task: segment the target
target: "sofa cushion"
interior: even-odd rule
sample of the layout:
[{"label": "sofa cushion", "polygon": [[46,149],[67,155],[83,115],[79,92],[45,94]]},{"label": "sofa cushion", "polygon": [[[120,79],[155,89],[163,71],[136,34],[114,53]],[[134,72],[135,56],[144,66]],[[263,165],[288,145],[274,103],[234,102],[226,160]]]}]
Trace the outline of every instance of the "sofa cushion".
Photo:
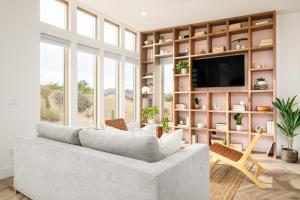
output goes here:
[{"label": "sofa cushion", "polygon": [[160,155],[159,146],[157,140],[152,136],[145,135],[127,134],[120,133],[108,134],[102,131],[94,130],[89,130],[85,129],[79,132],[79,136],[82,146],[93,149],[132,158],[148,162],[155,162],[159,161],[161,157]]},{"label": "sofa cushion", "polygon": [[181,150],[182,140],[183,136],[183,132],[182,128],[168,134],[163,134],[161,138],[157,140],[159,140],[160,151],[161,155],[165,158],[174,153]]},{"label": "sofa cushion", "polygon": [[79,133],[81,129],[79,128],[68,127],[60,125],[43,122],[38,125],[37,125],[36,129],[39,137],[45,138],[61,142],[76,145],[81,145],[79,138]]}]

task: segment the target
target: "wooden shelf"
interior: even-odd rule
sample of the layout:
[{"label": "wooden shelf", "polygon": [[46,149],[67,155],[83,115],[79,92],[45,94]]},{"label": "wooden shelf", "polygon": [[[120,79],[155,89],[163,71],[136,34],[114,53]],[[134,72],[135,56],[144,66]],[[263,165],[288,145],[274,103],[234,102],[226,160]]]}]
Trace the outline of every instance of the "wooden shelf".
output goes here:
[{"label": "wooden shelf", "polygon": [[233,54],[244,53],[248,52],[248,50],[246,47],[245,49],[235,50],[229,50],[222,52],[215,52],[203,54],[193,55],[190,56],[193,58],[209,57],[215,56],[228,55]]},{"label": "wooden shelf", "polygon": [[[262,120],[261,125],[265,125],[266,120],[276,120],[276,113],[273,111],[262,112],[262,111],[249,110],[256,106],[258,98],[263,98],[265,105],[271,105],[271,101],[275,98],[276,84],[276,66],[274,62],[276,59],[276,42],[275,33],[276,12],[268,12],[225,19],[154,30],[141,33],[141,41],[154,40],[157,35],[164,34],[165,38],[173,38],[173,41],[141,46],[141,80],[145,82],[151,79],[154,85],[153,90],[153,105],[160,105],[160,102],[156,102],[160,97],[160,89],[161,85],[159,72],[152,69],[160,65],[161,60],[158,58],[171,58],[174,65],[180,60],[188,60],[190,67],[189,74],[173,74],[173,101],[172,108],[173,124],[172,129],[185,129],[186,141],[191,143],[193,135],[199,132],[207,137],[205,143],[209,144],[209,140],[211,132],[216,132],[221,135],[227,140],[230,146],[231,137],[240,135],[250,143],[255,131],[250,129],[256,125],[256,120]],[[246,62],[247,78],[246,86],[242,87],[206,88],[193,88],[191,73],[193,70],[193,64],[192,60],[197,59],[222,56],[244,54],[248,58]],[[234,130],[236,128],[231,126],[233,120],[232,118],[235,113],[240,113],[245,117],[244,124],[249,130],[240,131]],[[252,89],[255,79],[258,75],[263,77],[267,75],[270,89],[266,90],[256,90]],[[265,68],[256,69],[252,68],[253,63],[259,63],[261,58],[254,59],[253,52],[260,52],[264,53],[269,50],[263,59],[267,59],[266,63],[274,63],[274,66],[270,65]],[[264,34],[258,31],[268,30],[268,34],[274,35],[267,38],[273,38],[273,45],[267,46],[251,46],[253,41],[259,41],[264,38]],[[245,42],[246,48],[237,50],[232,47],[232,40],[241,35],[238,34],[243,34],[242,38],[246,36],[249,40]],[[244,101],[248,110],[242,111],[235,111],[231,110],[233,104],[235,104],[240,101]],[[201,98],[201,104],[206,104],[207,110],[195,109],[193,105],[195,96]],[[276,150],[276,132],[273,134],[263,133],[263,140],[273,140]],[[213,47],[218,44],[226,46],[226,51],[222,52],[212,52]],[[185,118],[189,117],[191,123],[187,126],[178,126],[181,117]],[[218,130],[214,128],[216,123],[222,121],[228,125],[225,130]],[[212,110],[212,104],[217,101],[222,101],[222,110]],[[181,46],[188,46],[190,54],[183,56],[178,56],[182,49]],[[227,26],[234,23],[242,23],[243,27],[229,30]],[[257,25],[251,25],[258,21],[268,19],[273,21],[267,24]],[[189,108],[183,109],[175,109],[176,103],[184,103]],[[206,128],[197,128],[196,125],[199,120],[206,124]],[[169,54],[156,54],[160,52],[160,47],[165,47]],[[155,72],[153,78],[147,78],[143,77],[148,72]],[[206,31],[208,34],[200,35],[194,35],[199,31]],[[186,38],[178,39],[178,36],[189,35],[191,38]],[[262,142],[263,148],[267,151],[269,145]],[[147,55],[154,55],[152,61],[142,61],[147,59],[151,59]],[[201,49],[207,52],[203,54],[195,54]],[[235,143],[244,143],[239,138]],[[219,32],[212,32],[221,29],[228,29]],[[154,64],[151,70],[147,64]],[[272,154],[276,155],[274,149]],[[204,138],[199,138],[199,143],[200,141]],[[152,54],[148,53],[152,50]]]},{"label": "wooden shelf", "polygon": [[273,45],[267,45],[269,46],[265,46],[253,47],[251,48],[252,52],[257,52],[262,51],[273,50]]},{"label": "wooden shelf", "polygon": [[255,25],[251,26],[251,29],[253,32],[258,31],[269,29],[272,29],[273,27],[273,22],[270,22],[270,23],[258,25]]},{"label": "wooden shelf", "polygon": [[167,53],[169,54],[158,54],[154,56],[157,58],[163,58],[167,57],[171,57],[174,55],[171,53]]},{"label": "wooden shelf", "polygon": [[169,41],[167,42],[159,43],[155,43],[155,46],[160,47],[166,46],[170,46],[173,45],[173,41]]}]

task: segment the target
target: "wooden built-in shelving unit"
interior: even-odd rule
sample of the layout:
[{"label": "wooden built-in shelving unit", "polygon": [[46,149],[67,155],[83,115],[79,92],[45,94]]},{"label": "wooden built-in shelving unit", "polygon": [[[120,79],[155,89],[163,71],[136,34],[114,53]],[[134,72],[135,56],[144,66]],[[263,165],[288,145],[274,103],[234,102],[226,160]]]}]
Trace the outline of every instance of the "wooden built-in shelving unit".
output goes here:
[{"label": "wooden built-in shelving unit", "polygon": [[[152,78],[144,78],[146,72],[153,71],[160,66],[160,58],[172,57],[174,66],[179,60],[187,60],[191,66],[188,74],[174,74],[173,112],[174,124],[173,129],[184,129],[187,143],[191,143],[194,134],[198,142],[209,144],[211,134],[214,133],[224,135],[228,146],[232,143],[242,143],[245,150],[255,134],[255,125],[261,125],[266,131],[266,121],[270,120],[276,121],[275,110],[264,112],[256,111],[256,105],[265,105],[272,106],[272,102],[276,96],[276,16],[275,11],[267,12],[200,23],[149,31],[141,33],[141,87],[150,82],[154,84],[152,94],[153,98],[160,93],[155,90],[155,84],[159,84],[155,78],[159,75],[154,73]],[[192,60],[198,59],[228,55],[237,55],[244,54],[246,59],[246,82],[244,87],[208,88],[192,88]],[[276,156],[276,130],[272,135],[264,132],[258,144],[256,151],[264,153],[268,152]],[[243,100],[247,107],[246,111],[239,112],[244,115],[243,124],[246,129],[242,131],[235,130],[233,116],[236,112],[231,110],[232,105]],[[269,86],[269,90],[254,90],[254,85],[257,77],[266,77]],[[197,97],[201,99],[201,104],[207,105],[207,110],[194,109],[194,98]],[[232,41],[239,38],[245,38],[249,39],[243,42],[244,48],[240,49],[236,49]],[[265,46],[259,46],[259,41],[263,39],[269,39],[273,39],[273,45]],[[180,117],[188,117],[190,120],[186,127],[178,126]],[[156,43],[155,39],[157,35],[163,34],[168,41],[163,43]],[[215,45],[225,45],[225,52],[213,52],[212,50]],[[214,124],[221,122],[227,124],[227,130],[217,130]],[[175,109],[175,104],[182,103],[186,104],[187,108],[183,110]],[[229,29],[229,26],[235,23],[241,23],[243,27],[235,29]],[[221,102],[221,110],[214,110],[212,105],[216,102]],[[264,68],[254,68],[254,63],[265,64]],[[205,128],[197,128],[197,122],[201,122],[205,124]],[[143,45],[145,40],[151,40],[155,43],[148,45]],[[270,22],[263,24],[255,25],[258,21],[268,20]],[[194,34],[200,31],[206,31],[203,35]],[[188,55],[179,54],[188,49]],[[159,106],[161,102],[153,101],[153,104]],[[170,49],[162,54],[161,49]],[[188,38],[184,38],[183,35],[188,35]]]}]

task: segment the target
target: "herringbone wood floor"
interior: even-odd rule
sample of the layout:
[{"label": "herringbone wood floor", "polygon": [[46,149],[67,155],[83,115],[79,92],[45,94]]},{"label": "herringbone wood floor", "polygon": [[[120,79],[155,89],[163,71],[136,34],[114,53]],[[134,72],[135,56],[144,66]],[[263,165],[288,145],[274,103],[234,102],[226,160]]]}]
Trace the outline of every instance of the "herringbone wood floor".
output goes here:
[{"label": "herringbone wood floor", "polygon": [[[256,156],[256,158],[262,165],[267,171],[261,178],[264,183],[268,186],[268,190],[261,190],[256,187],[248,178],[244,178],[243,182],[235,195],[234,200],[265,200],[269,199],[276,200],[295,200],[300,199],[300,162],[294,164],[286,163],[280,160],[268,159],[264,157],[260,156]],[[17,195],[9,186],[12,182],[12,178],[8,178],[0,181],[0,200],[30,200],[19,193]]]}]

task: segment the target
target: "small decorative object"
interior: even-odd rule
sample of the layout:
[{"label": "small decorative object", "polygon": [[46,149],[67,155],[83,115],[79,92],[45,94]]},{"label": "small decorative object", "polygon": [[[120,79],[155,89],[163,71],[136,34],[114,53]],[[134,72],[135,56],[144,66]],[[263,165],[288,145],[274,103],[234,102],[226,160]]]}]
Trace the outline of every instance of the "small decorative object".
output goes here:
[{"label": "small decorative object", "polygon": [[172,42],[174,40],[171,38],[167,39],[165,39],[165,42]]},{"label": "small decorative object", "polygon": [[232,41],[234,43],[236,51],[237,50],[238,50],[242,48],[241,40],[242,41],[248,40],[248,38],[240,38]]},{"label": "small decorative object", "polygon": [[265,20],[263,21],[255,22],[254,25],[261,25],[270,23],[270,20]]},{"label": "small decorative object", "polygon": [[214,34],[217,33],[223,32],[227,30],[223,28],[221,28],[213,31]]},{"label": "small decorative object", "polygon": [[179,110],[183,110],[186,109],[186,105],[181,103],[182,104],[177,104],[176,103],[175,108]]},{"label": "small decorative object", "polygon": [[205,127],[204,123],[200,122],[198,123],[197,124],[197,128],[204,128]]},{"label": "small decorative object", "polygon": [[204,30],[199,31],[195,32],[195,36],[201,36],[206,34],[207,32]]},{"label": "small decorative object", "polygon": [[178,37],[178,40],[181,40],[182,38],[182,36],[180,34]]},{"label": "small decorative object", "polygon": [[196,51],[196,54],[205,54],[207,52],[203,49],[200,49]]},{"label": "small decorative object", "polygon": [[234,23],[229,25],[229,30],[237,29],[242,28],[242,24],[240,23]]},{"label": "small decorative object", "polygon": [[147,107],[143,109],[142,110],[142,120],[147,122],[151,124],[153,124],[155,121],[155,117],[159,114],[159,110],[157,106],[152,106],[154,107]]},{"label": "small decorative object", "polygon": [[165,39],[165,36],[161,35],[157,35],[156,38],[156,42],[161,43],[163,43]]},{"label": "small decorative object", "polygon": [[183,117],[180,117],[179,124],[181,125],[185,125],[185,122]]},{"label": "small decorative object", "polygon": [[216,129],[219,130],[227,130],[227,124],[225,123],[216,123]]},{"label": "small decorative object", "polygon": [[188,54],[188,52],[179,52],[178,55],[181,56],[187,56]]},{"label": "small decorative object", "polygon": [[266,46],[274,45],[273,44],[273,39],[262,39],[264,40],[260,40],[259,45],[259,47]]},{"label": "small decorative object", "polygon": [[146,40],[145,42],[144,40],[144,45],[148,45],[153,44],[153,41],[151,40]]},{"label": "small decorative object", "polygon": [[259,64],[255,63],[253,66],[253,68],[257,69],[264,68],[265,68],[265,64]]},{"label": "small decorative object", "polygon": [[162,118],[161,123],[163,128],[163,132],[165,133],[169,133],[169,118],[165,116],[165,117]]},{"label": "small decorative object", "polygon": [[212,50],[212,52],[216,53],[220,52],[224,52],[225,50],[225,46],[223,45],[219,45],[221,46],[214,46]]},{"label": "small decorative object", "polygon": [[243,126],[242,122],[243,116],[241,113],[236,113],[233,118],[234,118],[234,119],[236,122],[236,130],[238,131],[242,131],[243,130]]},{"label": "small decorative object", "polygon": [[256,110],[259,111],[271,111],[271,106],[256,106]]},{"label": "small decorative object", "polygon": [[188,61],[184,60],[181,60],[177,62],[175,66],[175,69],[177,73],[186,74],[188,73],[189,66]]},{"label": "small decorative object", "polygon": [[187,35],[184,35],[183,38],[189,38],[189,37],[188,33]]},{"label": "small decorative object", "polygon": [[201,108],[200,101],[198,97],[195,97],[194,102],[195,102],[194,107],[196,109],[200,109]]},{"label": "small decorative object", "polygon": [[254,84],[254,89],[257,90],[267,90],[268,89],[268,85],[265,78],[259,77],[261,78],[257,78],[257,81],[255,85]]},{"label": "small decorative object", "polygon": [[213,104],[214,110],[220,110],[221,109],[221,105],[220,102],[217,102]]},{"label": "small decorative object", "polygon": [[281,122],[277,122],[276,125],[280,132],[284,134],[287,138],[287,148],[282,148],[281,155],[281,159],[285,161],[293,163],[298,161],[298,151],[294,150],[293,147],[293,142],[294,138],[298,135],[296,131],[300,126],[300,107],[296,106],[299,104],[295,102],[297,96],[293,96],[295,97],[290,97],[286,100],[277,98],[276,99],[273,103],[273,106],[277,108],[281,116],[282,120]]},{"label": "small decorative object", "polygon": [[207,107],[204,103],[202,106],[202,110],[206,111],[205,110],[207,109]]},{"label": "small decorative object", "polygon": [[255,127],[255,131],[258,132],[261,128],[263,132],[264,130],[263,126],[257,125]]}]

